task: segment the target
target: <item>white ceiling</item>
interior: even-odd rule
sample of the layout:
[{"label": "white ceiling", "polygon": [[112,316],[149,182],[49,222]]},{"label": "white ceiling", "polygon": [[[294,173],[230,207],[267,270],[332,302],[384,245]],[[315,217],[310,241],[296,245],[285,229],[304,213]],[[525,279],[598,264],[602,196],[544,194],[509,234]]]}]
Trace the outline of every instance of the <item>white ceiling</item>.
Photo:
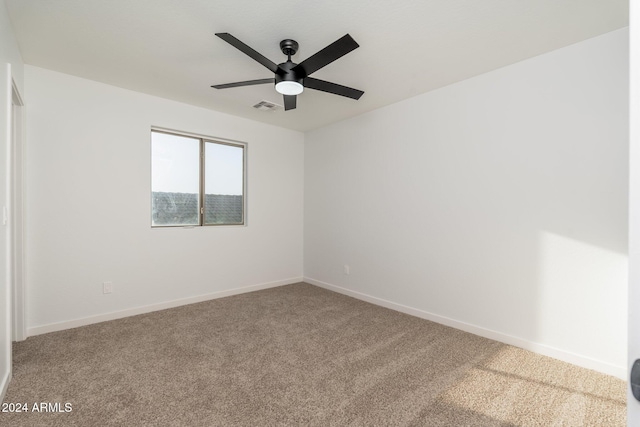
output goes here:
[{"label": "white ceiling", "polygon": [[[309,130],[365,112],[552,50],[629,25],[627,0],[267,0],[5,0],[25,63],[141,92],[296,130]],[[279,42],[287,37],[297,40],[301,47],[292,61],[300,62],[348,32],[361,46],[312,76],[366,91],[359,101],[308,89],[298,97],[298,109],[290,111],[259,111],[251,107],[262,99],[281,104],[282,100],[271,85],[215,90],[209,85],[272,77],[268,70],[213,34],[217,32],[228,32],[278,64],[286,59],[279,49]]]}]

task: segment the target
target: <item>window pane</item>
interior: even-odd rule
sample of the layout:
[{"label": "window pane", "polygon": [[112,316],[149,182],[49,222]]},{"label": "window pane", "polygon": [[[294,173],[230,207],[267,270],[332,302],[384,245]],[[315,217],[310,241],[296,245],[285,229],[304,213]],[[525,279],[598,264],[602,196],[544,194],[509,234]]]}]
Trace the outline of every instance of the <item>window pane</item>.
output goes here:
[{"label": "window pane", "polygon": [[152,226],[199,225],[199,211],[200,163],[199,159],[200,143],[199,139],[156,132],[152,132]]},{"label": "window pane", "polygon": [[205,224],[244,224],[243,206],[244,150],[242,146],[229,145],[207,142],[205,146]]}]

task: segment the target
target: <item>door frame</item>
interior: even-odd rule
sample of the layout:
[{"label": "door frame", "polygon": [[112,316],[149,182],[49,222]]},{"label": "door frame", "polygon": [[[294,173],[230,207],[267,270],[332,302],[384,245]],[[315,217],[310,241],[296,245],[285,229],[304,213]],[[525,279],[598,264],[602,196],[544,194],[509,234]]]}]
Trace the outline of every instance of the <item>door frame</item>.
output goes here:
[{"label": "door frame", "polygon": [[23,99],[14,80],[12,79],[11,111],[10,132],[11,138],[9,152],[10,165],[9,178],[9,206],[10,226],[9,235],[10,242],[9,259],[12,313],[12,323],[11,332],[13,341],[21,341],[27,338],[25,318],[26,314],[25,269],[24,261],[25,257],[24,215],[25,175],[24,149],[25,145],[25,123],[24,104]]},{"label": "door frame", "polygon": [[[632,365],[636,359],[640,358],[640,308],[637,304],[640,300],[640,50],[640,3],[632,0],[629,3],[629,166],[629,266],[628,299],[628,375],[630,375]],[[640,425],[640,403],[635,399],[627,382],[627,426],[634,426]]]}]

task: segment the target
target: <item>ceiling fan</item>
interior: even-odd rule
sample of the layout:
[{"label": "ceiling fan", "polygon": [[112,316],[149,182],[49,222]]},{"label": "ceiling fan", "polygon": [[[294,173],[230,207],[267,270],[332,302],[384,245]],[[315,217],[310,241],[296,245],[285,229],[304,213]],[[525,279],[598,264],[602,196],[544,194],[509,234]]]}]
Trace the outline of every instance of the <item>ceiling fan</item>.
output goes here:
[{"label": "ceiling fan", "polygon": [[276,64],[236,38],[228,33],[216,33],[216,35],[264,66],[274,73],[274,78],[260,79],[210,86],[217,89],[223,89],[244,86],[275,83],[275,90],[283,95],[285,111],[295,109],[297,100],[296,96],[304,91],[304,87],[330,93],[358,100],[364,93],[363,91],[308,76],[355,49],[360,47],[351,36],[347,34],[305,60],[298,64],[291,61],[291,56],[297,52],[299,45],[295,40],[285,39],[280,42],[280,49],[288,58],[286,62]]}]

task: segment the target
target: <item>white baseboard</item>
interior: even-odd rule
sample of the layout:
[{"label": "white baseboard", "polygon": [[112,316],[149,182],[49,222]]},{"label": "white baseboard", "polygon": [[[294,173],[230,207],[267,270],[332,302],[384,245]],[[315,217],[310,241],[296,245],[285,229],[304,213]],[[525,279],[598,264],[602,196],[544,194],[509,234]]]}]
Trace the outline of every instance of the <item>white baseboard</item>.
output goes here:
[{"label": "white baseboard", "polygon": [[550,346],[534,342],[450,318],[368,295],[307,277],[304,277],[304,282],[336,292],[364,301],[400,312],[448,326],[467,332],[547,356],[622,379],[627,381],[627,367],[614,365]]},{"label": "white baseboard", "polygon": [[215,292],[208,294],[144,306],[77,319],[66,321],[42,325],[28,328],[27,335],[32,336],[69,329],[137,315],[181,306],[205,301],[251,292],[295,283],[303,281],[302,277],[296,277],[277,281],[254,285],[222,291]]}]

